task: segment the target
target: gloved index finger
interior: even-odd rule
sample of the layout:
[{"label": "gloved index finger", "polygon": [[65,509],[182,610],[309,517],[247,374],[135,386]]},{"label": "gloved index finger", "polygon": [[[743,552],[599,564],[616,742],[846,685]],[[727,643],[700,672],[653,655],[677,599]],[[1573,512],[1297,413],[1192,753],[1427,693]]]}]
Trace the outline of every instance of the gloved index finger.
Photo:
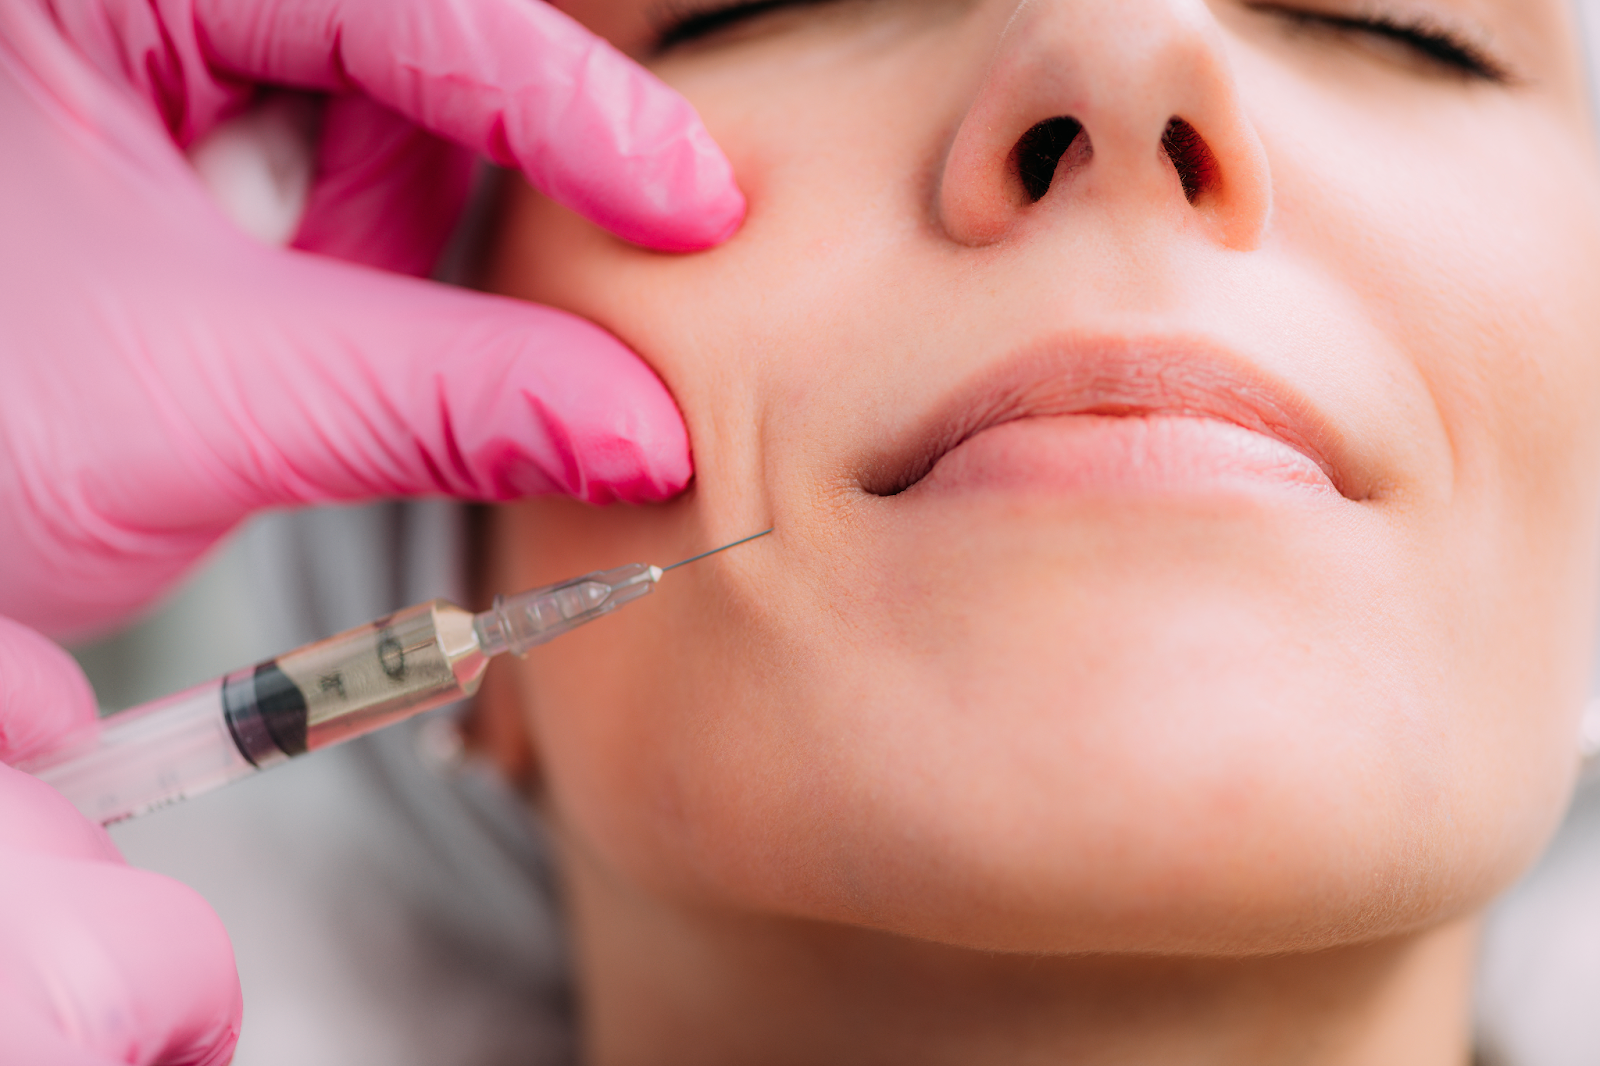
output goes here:
[{"label": "gloved index finger", "polygon": [[483,0],[473,4],[432,0],[193,0],[199,39],[205,42],[211,62],[236,75],[308,88],[363,93],[438,134],[522,171],[539,190],[625,239],[662,250],[685,251],[709,247],[729,237],[742,221],[745,204],[726,159],[685,99],[606,42],[541,0]]}]

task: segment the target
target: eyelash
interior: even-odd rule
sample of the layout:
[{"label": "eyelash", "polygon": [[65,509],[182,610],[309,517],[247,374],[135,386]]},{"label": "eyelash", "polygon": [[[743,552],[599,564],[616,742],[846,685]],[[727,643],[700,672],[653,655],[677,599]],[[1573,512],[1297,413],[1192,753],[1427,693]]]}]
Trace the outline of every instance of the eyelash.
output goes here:
[{"label": "eyelash", "polygon": [[701,6],[691,3],[669,5],[665,12],[656,19],[659,27],[654,48],[658,54],[741,22],[778,9],[819,5],[830,0],[751,0],[751,2],[722,5],[714,3]]},{"label": "eyelash", "polygon": [[1509,84],[1513,79],[1502,65],[1479,47],[1436,22],[1425,17],[1406,19],[1380,14],[1364,15],[1345,15],[1310,11],[1274,2],[1257,2],[1246,5],[1252,10],[1281,17],[1300,27],[1368,35],[1405,45],[1422,58],[1441,64],[1469,77],[1498,84]]},{"label": "eyelash", "polygon": [[[1440,25],[1424,18],[1406,20],[1380,14],[1361,16],[1316,12],[1272,2],[1248,2],[1249,9],[1285,18],[1297,26],[1369,35],[1405,45],[1423,58],[1442,64],[1474,79],[1505,85],[1511,81],[1509,73],[1483,50]],[[821,5],[831,0],[751,0],[745,3],[673,10],[661,17],[654,50],[658,54],[747,20],[779,9]]]}]

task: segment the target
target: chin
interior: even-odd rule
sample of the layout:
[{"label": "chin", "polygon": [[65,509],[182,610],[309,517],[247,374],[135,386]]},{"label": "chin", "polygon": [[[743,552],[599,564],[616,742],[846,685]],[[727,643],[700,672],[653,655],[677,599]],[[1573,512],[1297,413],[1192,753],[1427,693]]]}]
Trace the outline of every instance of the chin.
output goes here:
[{"label": "chin", "polygon": [[[796,531],[815,550],[786,573],[802,578],[783,594],[756,580],[696,639],[719,651],[673,695],[654,692],[648,715],[669,704],[686,708],[679,732],[697,737],[655,782],[672,797],[672,888],[753,909],[862,926],[978,950],[1032,953],[1136,952],[1246,955],[1311,950],[1383,938],[1479,909],[1535,854],[1558,817],[1567,785],[1559,771],[1543,786],[1490,787],[1479,770],[1501,755],[1481,733],[1453,728],[1466,715],[1505,716],[1500,692],[1440,681],[1432,665],[1451,659],[1404,559],[1382,548],[1383,523],[1339,498],[1313,497],[1093,503],[978,502],[942,510],[936,532],[898,514],[836,525],[832,544],[821,530]],[[1518,796],[1502,810],[1493,795]]]}]

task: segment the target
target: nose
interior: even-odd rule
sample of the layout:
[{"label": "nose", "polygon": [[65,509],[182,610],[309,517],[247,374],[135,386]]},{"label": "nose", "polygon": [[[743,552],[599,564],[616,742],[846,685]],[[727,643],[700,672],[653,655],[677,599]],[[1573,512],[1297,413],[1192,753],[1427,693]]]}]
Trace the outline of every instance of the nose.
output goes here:
[{"label": "nose", "polygon": [[1175,224],[1194,224],[1220,245],[1243,251],[1258,245],[1271,213],[1271,178],[1265,151],[1242,105],[1220,30],[1202,0],[1024,0],[1007,23],[993,61],[954,138],[941,177],[937,210],[947,234],[966,245],[997,242],[1028,222],[1090,203],[1138,225],[1169,218]]}]

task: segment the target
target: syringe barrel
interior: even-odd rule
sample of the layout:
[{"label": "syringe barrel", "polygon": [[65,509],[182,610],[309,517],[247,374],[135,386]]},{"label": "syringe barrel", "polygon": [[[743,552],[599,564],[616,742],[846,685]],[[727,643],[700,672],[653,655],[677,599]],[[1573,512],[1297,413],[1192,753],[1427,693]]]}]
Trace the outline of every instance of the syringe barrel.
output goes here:
[{"label": "syringe barrel", "polygon": [[[254,695],[266,720],[276,715],[285,725],[277,744],[290,757],[363,734],[419,712],[474,694],[489,660],[477,643],[472,614],[438,599],[403,611],[280,656],[256,670]],[[299,721],[304,723],[303,734],[296,731]]]},{"label": "syringe barrel", "polygon": [[477,644],[471,614],[442,600],[411,608],[167,698],[104,719],[51,752],[19,766],[60,790],[87,816],[106,824],[199,794],[283,760],[376,730],[403,718],[474,694],[489,660]]},{"label": "syringe barrel", "polygon": [[227,726],[221,699],[222,681],[214,680],[135,709],[106,718],[73,737],[64,746],[20,766],[64,794],[87,818],[106,824],[194,796],[255,772],[257,768],[241,754]]}]

